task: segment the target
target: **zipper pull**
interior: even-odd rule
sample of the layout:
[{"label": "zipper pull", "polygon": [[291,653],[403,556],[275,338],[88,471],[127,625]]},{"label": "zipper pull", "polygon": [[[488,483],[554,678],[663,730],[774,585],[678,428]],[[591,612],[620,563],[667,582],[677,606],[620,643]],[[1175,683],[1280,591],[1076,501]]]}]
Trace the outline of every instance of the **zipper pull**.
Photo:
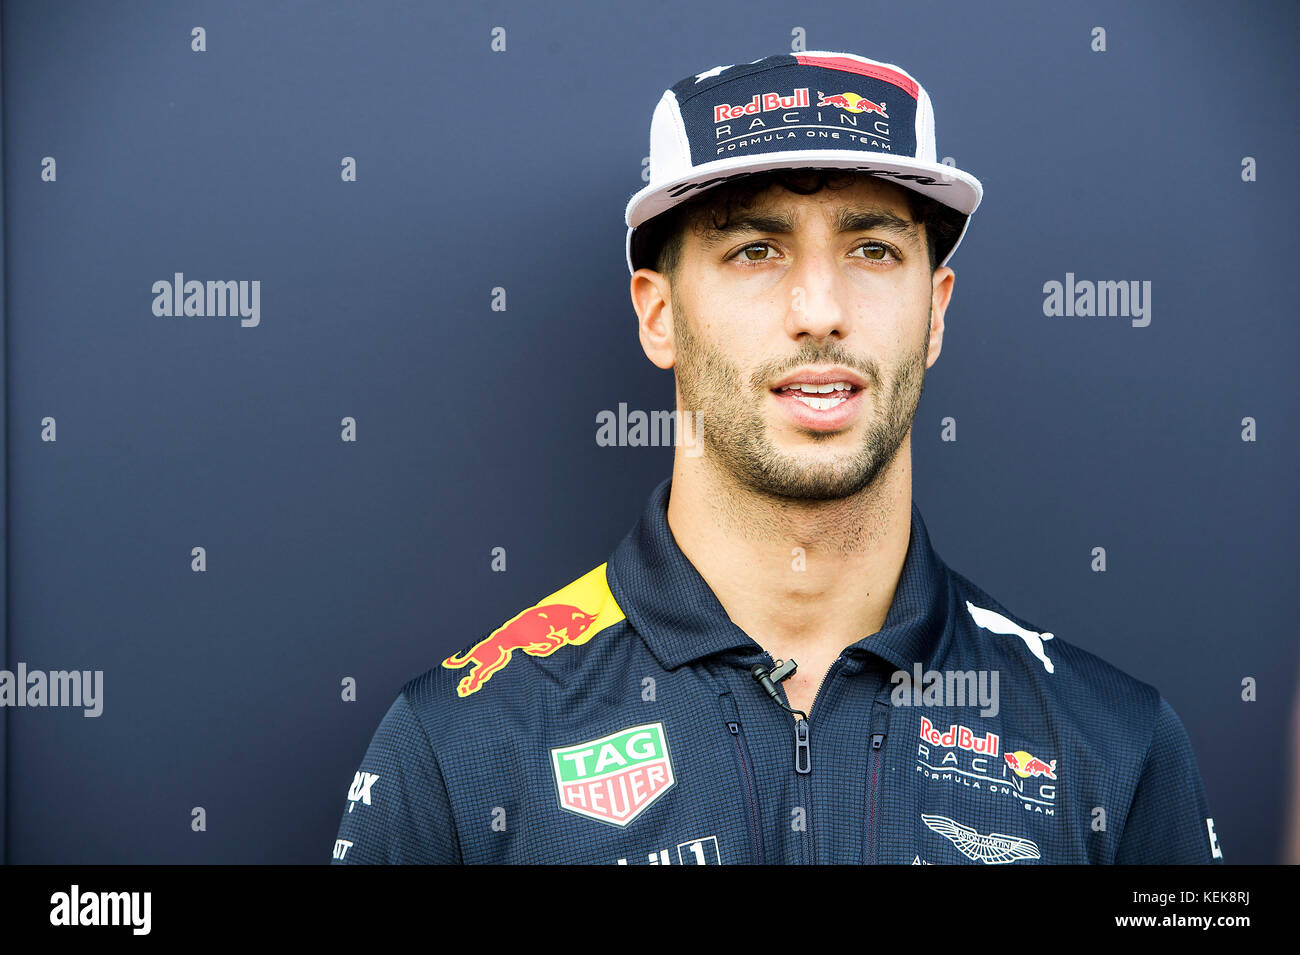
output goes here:
[{"label": "zipper pull", "polygon": [[795,720],[795,771],[800,774],[810,774],[810,758],[809,725],[807,720],[801,718]]},{"label": "zipper pull", "polygon": [[871,746],[872,750],[879,750],[882,744],[884,738],[884,734],[874,734],[871,739]]}]

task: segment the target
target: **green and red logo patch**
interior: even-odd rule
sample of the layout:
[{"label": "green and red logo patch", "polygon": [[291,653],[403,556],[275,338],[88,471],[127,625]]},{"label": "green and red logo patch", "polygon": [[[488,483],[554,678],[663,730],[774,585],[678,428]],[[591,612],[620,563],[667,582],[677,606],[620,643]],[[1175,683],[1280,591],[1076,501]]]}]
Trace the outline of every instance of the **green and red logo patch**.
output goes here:
[{"label": "green and red logo patch", "polygon": [[564,810],[622,828],[628,825],[676,783],[662,722],[627,728],[601,738],[550,750],[560,807]]}]

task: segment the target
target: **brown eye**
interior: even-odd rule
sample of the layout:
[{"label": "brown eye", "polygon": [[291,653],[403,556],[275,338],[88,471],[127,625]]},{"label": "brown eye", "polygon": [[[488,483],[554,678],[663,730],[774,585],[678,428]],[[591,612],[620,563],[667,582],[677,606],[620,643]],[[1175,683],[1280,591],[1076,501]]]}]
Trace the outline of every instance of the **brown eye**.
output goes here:
[{"label": "brown eye", "polygon": [[737,252],[736,255],[743,256],[745,261],[751,261],[758,262],[767,260],[770,256],[755,257],[748,254],[753,250],[769,250],[772,248],[769,243],[763,242],[758,242],[745,247]]},{"label": "brown eye", "polygon": [[893,256],[896,260],[900,256],[890,247],[882,243],[873,241],[861,244],[856,248],[863,249],[878,250],[879,254],[875,251],[869,252],[863,257],[875,261],[886,261],[886,256]]}]

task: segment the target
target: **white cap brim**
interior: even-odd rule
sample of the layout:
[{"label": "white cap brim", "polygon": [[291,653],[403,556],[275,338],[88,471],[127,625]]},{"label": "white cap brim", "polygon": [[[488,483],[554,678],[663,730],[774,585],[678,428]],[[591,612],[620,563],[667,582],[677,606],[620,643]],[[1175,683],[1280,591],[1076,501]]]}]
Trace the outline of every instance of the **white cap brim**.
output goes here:
[{"label": "white cap brim", "polygon": [[783,168],[819,168],[854,169],[878,175],[884,180],[925,195],[967,215],[961,234],[940,265],[945,265],[959,244],[969,224],[969,217],[978,207],[982,198],[982,185],[977,178],[953,166],[901,156],[865,155],[859,150],[823,150],[811,157],[807,151],[766,153],[761,155],[729,157],[696,167],[687,176],[643,188],[631,197],[625,209],[625,222],[628,227],[625,252],[630,275],[634,272],[632,261],[633,230],[650,219],[702,193],[703,189],[685,189],[681,187],[718,179],[704,188],[721,185],[727,178]]}]

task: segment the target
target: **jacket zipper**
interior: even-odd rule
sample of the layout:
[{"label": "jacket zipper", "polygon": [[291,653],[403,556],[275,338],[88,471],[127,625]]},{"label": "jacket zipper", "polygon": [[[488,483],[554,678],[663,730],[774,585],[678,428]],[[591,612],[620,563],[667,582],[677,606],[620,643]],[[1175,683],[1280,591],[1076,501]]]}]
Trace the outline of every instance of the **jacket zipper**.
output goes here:
[{"label": "jacket zipper", "polygon": [[726,725],[734,743],[736,755],[740,765],[748,811],[750,829],[754,850],[754,864],[762,864],[762,844],[753,777],[747,760],[743,738],[743,732],[734,699],[728,694],[725,698],[730,718],[726,720]]},{"label": "jacket zipper", "polygon": [[[828,679],[843,660],[842,655],[837,657],[820,681],[806,720],[800,717],[795,716],[795,770],[799,777],[804,804],[807,833],[805,861],[813,865],[817,865],[817,852],[815,836],[812,829],[811,782],[810,719],[817,702]],[[775,660],[769,653],[763,653],[769,670],[775,667]],[[788,708],[789,700],[782,684],[776,684]]]},{"label": "jacket zipper", "polygon": [[887,733],[872,734],[871,741],[870,774],[871,780],[870,804],[867,841],[867,864],[875,864],[875,846],[877,827],[877,792],[881,768],[881,753]]}]

